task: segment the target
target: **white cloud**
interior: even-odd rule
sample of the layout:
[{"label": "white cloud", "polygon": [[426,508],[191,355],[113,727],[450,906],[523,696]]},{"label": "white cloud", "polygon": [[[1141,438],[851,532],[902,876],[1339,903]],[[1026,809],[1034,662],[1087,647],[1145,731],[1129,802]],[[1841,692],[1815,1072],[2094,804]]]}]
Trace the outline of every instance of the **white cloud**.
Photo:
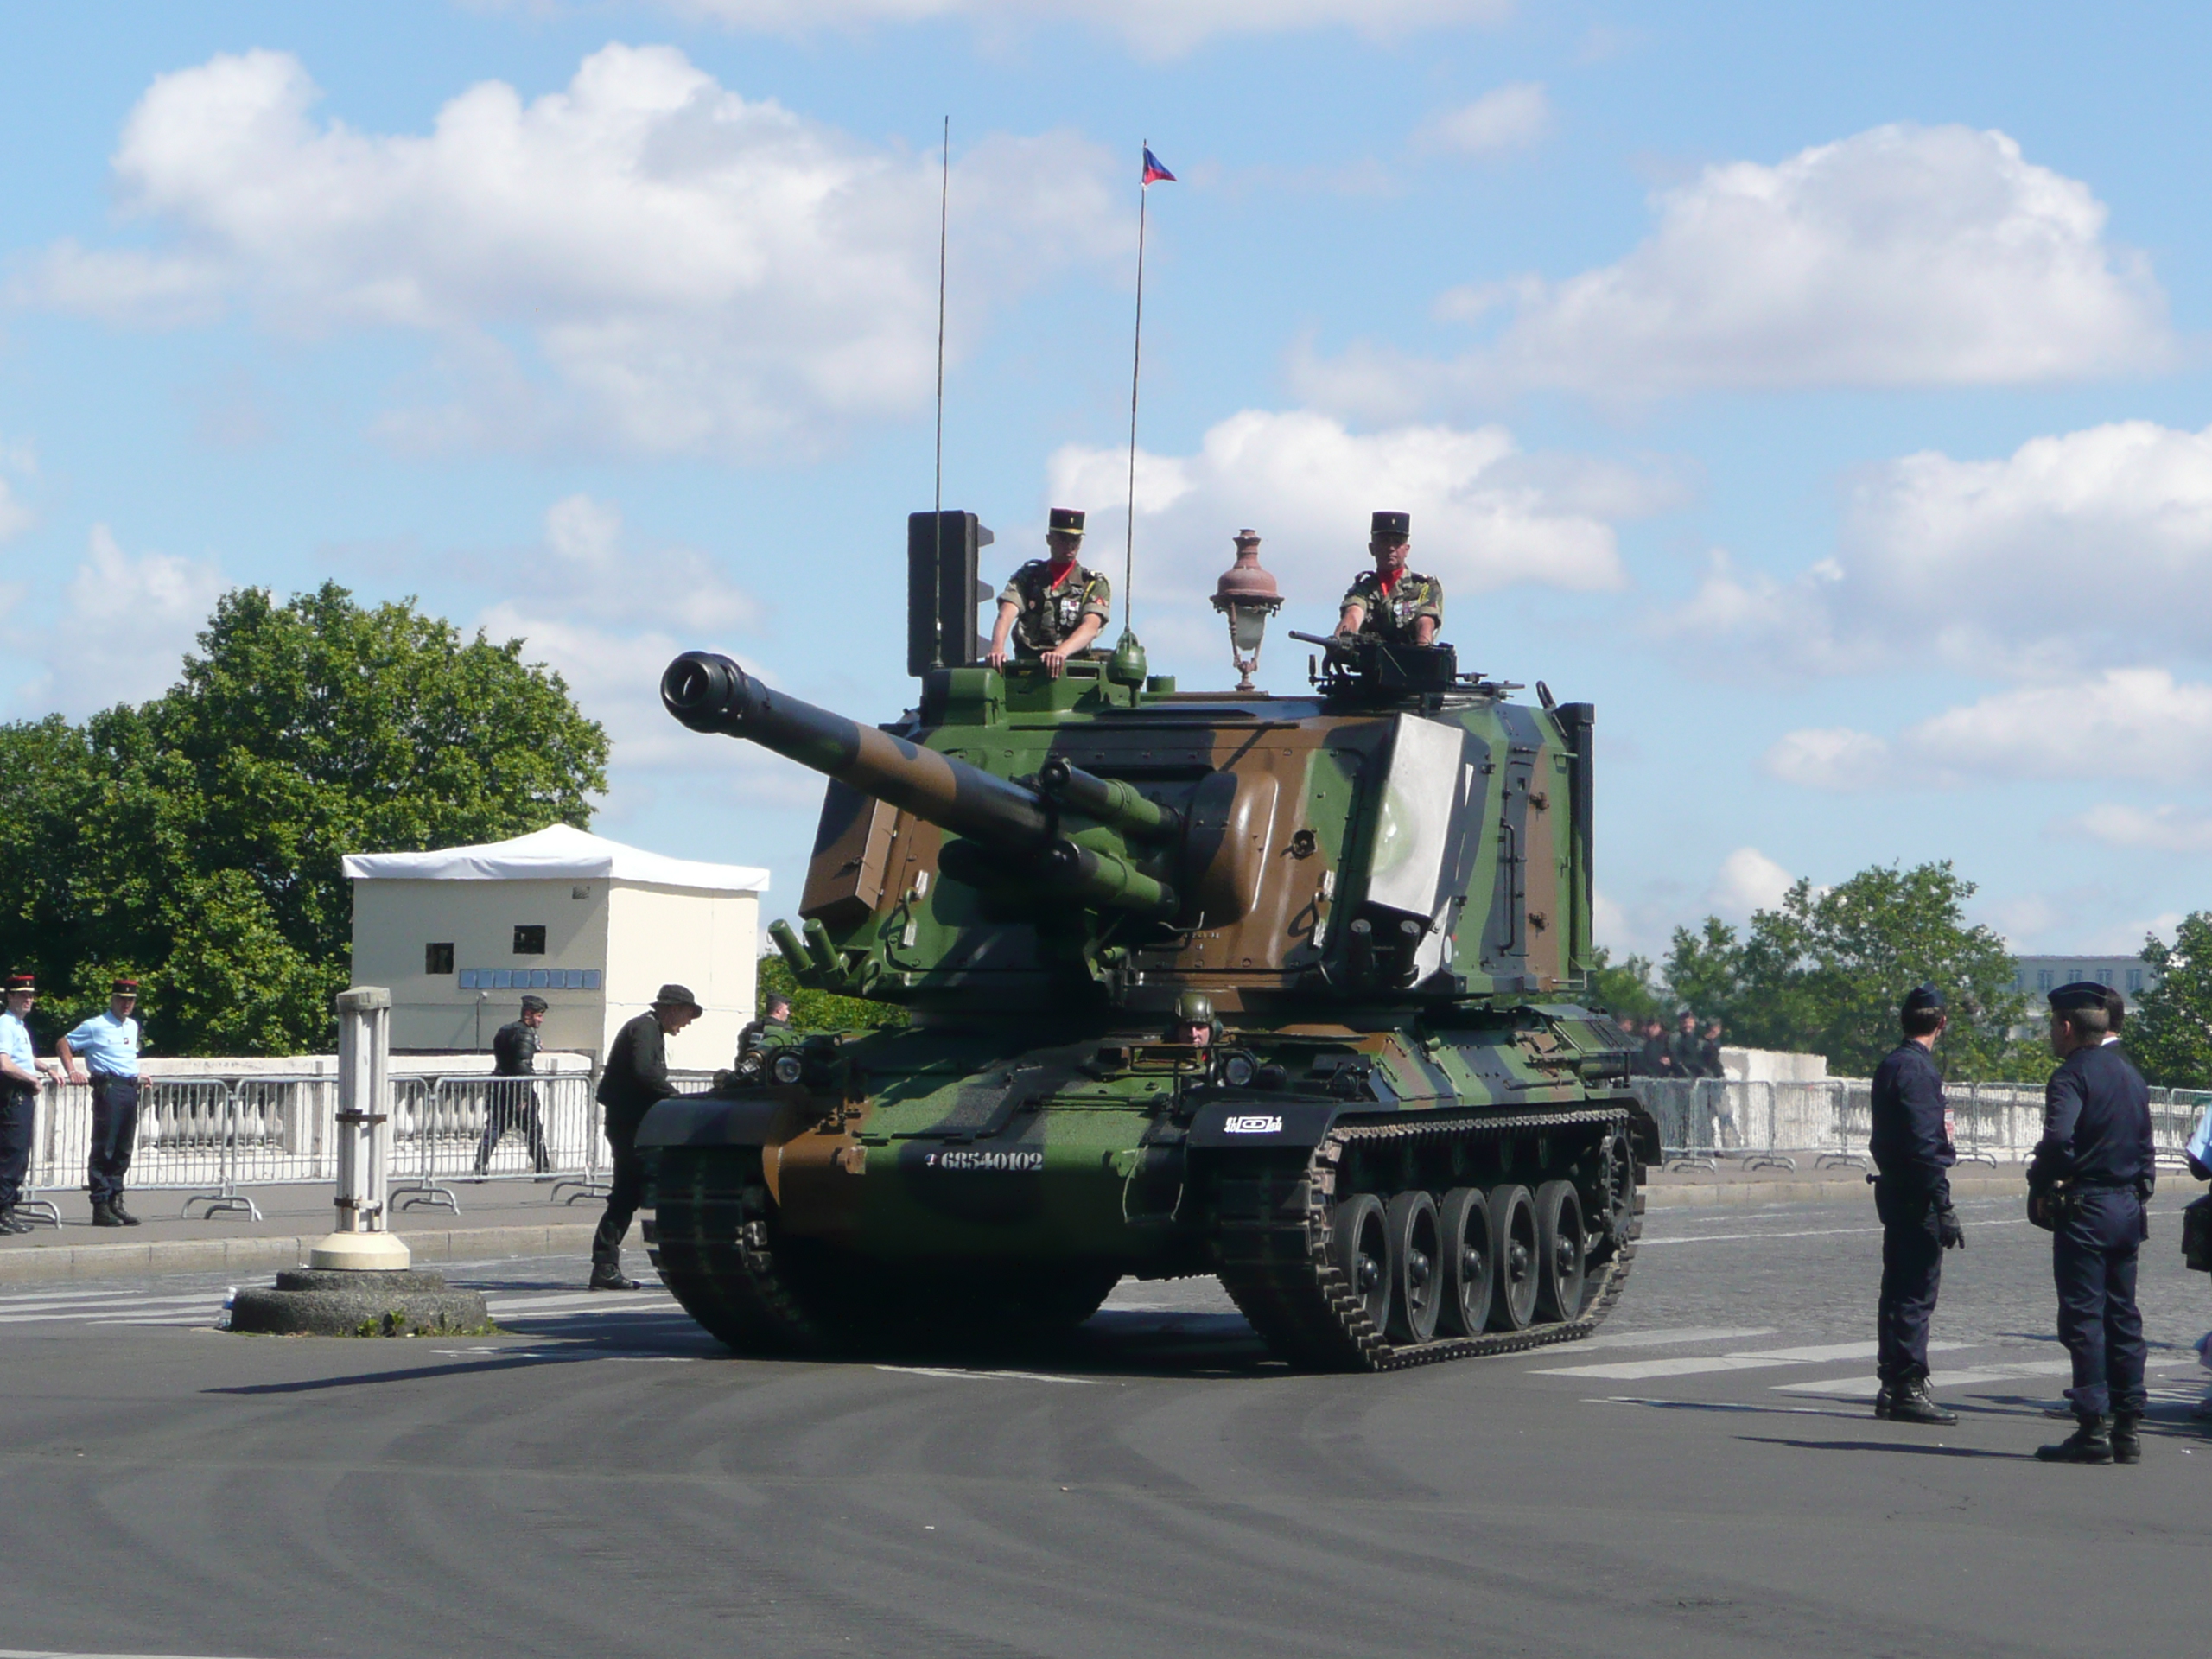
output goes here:
[{"label": "white cloud", "polygon": [[1796,880],[1789,871],[1754,847],[1745,846],[1734,850],[1726,857],[1705,899],[1723,919],[1738,922],[1747,921],[1754,912],[1777,908]]},{"label": "white cloud", "polygon": [[[1449,606],[1514,582],[1533,582],[1574,591],[1611,590],[1626,581],[1611,520],[1656,511],[1680,497],[1677,480],[1574,458],[1524,456],[1503,427],[1408,426],[1364,435],[1312,411],[1243,411],[1211,427],[1192,456],[1140,455],[1137,476],[1141,590],[1154,605],[1173,597],[1176,612],[1202,619],[1209,653],[1217,628],[1202,600],[1233,556],[1232,535],[1245,525],[1262,535],[1262,559],[1295,603],[1321,604],[1331,620],[1349,578],[1364,565],[1370,512],[1388,506],[1413,515],[1413,565],[1444,582]],[[1128,451],[1069,445],[1051,457],[1048,487],[1054,503],[1090,507],[1093,545],[1120,549]]]},{"label": "white cloud", "polygon": [[0,477],[0,544],[3,544],[29,528],[33,522],[33,513],[16,498],[10,480]]},{"label": "white cloud", "polygon": [[59,614],[27,633],[33,642],[28,675],[10,686],[17,709],[60,712],[74,719],[118,702],[144,701],[169,689],[181,674],[182,657],[204,626],[225,584],[215,564],[156,552],[130,556],[122,550],[106,524],[92,526],[84,561],[62,588]]},{"label": "white cloud", "polygon": [[1300,370],[1309,397],[1361,407],[1381,380],[1446,393],[1548,386],[1624,400],[1708,387],[2013,385],[2154,371],[2174,359],[2164,297],[2142,257],[2105,241],[2106,210],[2085,184],[2027,162],[2003,132],[1891,124],[1801,152],[1773,167],[1745,161],[1707,168],[1693,182],[1656,196],[1657,228],[1621,261],[1553,283],[1533,279],[1483,292],[1515,301],[1516,314],[1494,341],[1454,365],[1403,362],[1367,347]]},{"label": "white cloud", "polygon": [[2212,853],[2212,816],[2168,804],[2148,810],[2109,802],[2097,805],[2067,825],[2072,830],[2107,845],[2126,849],[2144,849],[2194,855]]},{"label": "white cloud", "polygon": [[2202,658],[2212,637],[2212,428],[2191,433],[2137,420],[2032,440],[1999,461],[1961,461],[1929,451],[1868,467],[1851,486],[1836,552],[1786,582],[1716,558],[1694,599],[1656,621],[1660,632],[1729,640],[1741,647],[1725,659],[1787,672],[1863,672],[1930,660],[1971,673],[2045,676],[2139,658],[2146,647]]},{"label": "white cloud", "polygon": [[[367,326],[418,331],[439,341],[441,372],[459,384],[458,405],[407,416],[400,429],[423,442],[518,446],[552,442],[648,451],[741,451],[815,444],[849,423],[925,406],[934,379],[938,186],[935,158],[873,143],[723,87],[673,48],[611,45],[584,60],[567,88],[525,102],[510,85],[486,80],[447,103],[428,134],[371,134],[310,117],[319,93],[296,58],[259,49],[158,77],[129,118],[113,162],[125,209],[157,227],[150,250],[54,246],[16,291],[18,299],[122,321],[174,324],[241,305],[271,327],[311,334]],[[1021,289],[1067,264],[1122,252],[1123,201],[1105,151],[1066,132],[979,141],[954,167],[956,346]]]},{"label": "white cloud", "polygon": [[820,30],[962,18],[994,31],[1060,21],[1078,22],[1122,38],[1135,51],[1153,59],[1175,56],[1211,39],[1345,27],[1371,38],[1390,40],[1424,29],[1501,22],[1513,14],[1513,0],[661,0],[666,8],[683,16],[717,22],[735,29],[791,35]]},{"label": "white cloud", "polygon": [[2090,678],[2016,688],[1943,712],[1907,729],[1893,742],[1848,728],[1789,733],[1769,750],[1764,766],[1777,779],[1807,786],[1847,791],[1889,785],[1952,785],[1970,778],[2075,779],[2096,777],[2167,782],[2183,779],[2212,780],[2212,684],[2177,683],[2167,669],[2113,669]]},{"label": "white cloud", "polygon": [[1514,83],[1494,89],[1470,104],[1432,117],[1415,135],[1416,148],[1467,155],[1484,155],[1530,145],[1550,132],[1554,118],[1545,88],[1539,83]]}]

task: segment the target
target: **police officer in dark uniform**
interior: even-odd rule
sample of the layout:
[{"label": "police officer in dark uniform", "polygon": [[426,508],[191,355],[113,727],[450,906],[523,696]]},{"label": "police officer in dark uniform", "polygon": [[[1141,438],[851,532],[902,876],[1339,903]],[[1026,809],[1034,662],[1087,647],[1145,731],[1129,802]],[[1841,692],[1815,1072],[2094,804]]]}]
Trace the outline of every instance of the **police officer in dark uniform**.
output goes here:
[{"label": "police officer in dark uniform", "polygon": [[2053,1265],[2058,1302],[2058,1334],[2071,1355],[2073,1385],[2067,1392],[2079,1427],[2067,1440],[2037,1448],[2041,1461],[2084,1464],[2135,1463],[2140,1459],[2139,1425],[2147,1401],[2145,1382],[2146,1349],[2136,1295],[2138,1252],[2147,1234],[2146,1204],[2154,1186],[2154,1147],[2146,1084],[2111,1033],[2107,987],[2078,981],[2050,993],[2051,1047],[2062,1062],[2047,1084],[2044,1131],[2028,1167],[2032,1216],[2054,1232]]},{"label": "police officer in dark uniform", "polygon": [[533,1085],[526,1082],[504,1080],[531,1078],[540,1040],[538,1033],[549,1007],[548,1001],[533,994],[521,998],[518,1018],[499,1027],[493,1038],[494,1077],[487,1106],[486,1127],[477,1152],[474,1172],[480,1177],[486,1175],[495,1148],[506,1132],[518,1128],[524,1131],[535,1173],[548,1173],[551,1166],[544,1141],[540,1100]]},{"label": "police officer in dark uniform", "polygon": [[1883,1264],[1878,1313],[1878,1389],[1873,1414],[1894,1421],[1940,1426],[1956,1422],[1956,1414],[1936,1403],[1927,1389],[1929,1331],[1939,1290],[1942,1252],[1964,1246],[1964,1235],[1952,1204],[1947,1172],[1955,1164],[1942,1080],[1930,1051],[1947,1025],[1943,997],[1934,985],[1923,984],[1909,992],[1899,1008],[1903,1041],[1878,1065],[1872,1077],[1870,1150],[1878,1173],[1873,1177],[1877,1211],[1883,1226]]},{"label": "police officer in dark uniform", "polygon": [[593,1267],[588,1287],[594,1290],[635,1290],[643,1286],[622,1274],[620,1248],[645,1193],[645,1171],[635,1147],[636,1134],[652,1103],[678,1093],[669,1077],[664,1039],[680,1032],[704,1012],[685,986],[671,983],[662,986],[651,1007],[620,1027],[609,1046],[596,1096],[605,1110],[605,1134],[613,1157],[607,1204],[593,1240]]}]

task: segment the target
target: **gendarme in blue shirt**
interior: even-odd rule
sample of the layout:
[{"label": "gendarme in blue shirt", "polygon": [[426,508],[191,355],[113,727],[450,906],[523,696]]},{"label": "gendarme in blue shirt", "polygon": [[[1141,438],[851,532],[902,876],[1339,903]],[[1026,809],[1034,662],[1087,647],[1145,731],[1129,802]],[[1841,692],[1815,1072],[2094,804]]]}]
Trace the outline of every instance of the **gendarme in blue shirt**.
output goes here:
[{"label": "gendarme in blue shirt", "polygon": [[138,1073],[139,1022],[133,1017],[118,1018],[109,1009],[84,1021],[64,1037],[74,1055],[91,1072],[134,1078]]},{"label": "gendarme in blue shirt", "polygon": [[[37,1076],[35,1052],[31,1037],[23,1022],[12,1012],[0,1012],[0,1053],[12,1060],[26,1072]],[[5,1083],[20,1083],[20,1079],[7,1077]]]}]

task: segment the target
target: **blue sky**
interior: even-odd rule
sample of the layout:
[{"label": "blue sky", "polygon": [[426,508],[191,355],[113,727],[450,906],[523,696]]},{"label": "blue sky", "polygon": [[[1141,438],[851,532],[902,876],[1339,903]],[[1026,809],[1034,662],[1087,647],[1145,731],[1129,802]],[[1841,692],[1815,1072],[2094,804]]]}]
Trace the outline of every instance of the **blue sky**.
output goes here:
[{"label": "blue sky", "polygon": [[[1462,663],[1599,707],[1601,938],[1648,952],[1709,911],[1739,920],[1796,875],[1831,883],[1871,863],[1948,857],[1980,887],[1976,912],[2025,951],[2126,948],[2202,905],[2212,830],[2212,448],[2201,66],[2212,21],[2183,6],[1561,4],[1530,0],[546,0],[359,8],[0,5],[0,594],[10,643],[0,718],[156,694],[224,586],[344,584],[528,641],[615,735],[613,783],[595,827],[662,852],[769,866],[779,910],[796,903],[819,790],[785,763],[678,731],[655,703],[658,670],[677,648],[727,648],[781,687],[873,720],[903,709],[903,515],[930,504],[938,123],[953,119],[946,495],[997,531],[996,567],[1039,550],[1048,505],[1085,505],[1118,582],[1139,141],[1180,175],[1152,194],[1135,618],[1156,670],[1224,684],[1226,644],[1204,599],[1248,524],[1311,627],[1360,565],[1369,509],[1414,513],[1414,565],[1444,579]],[[1306,659],[1276,632],[1261,681],[1293,690]]]}]

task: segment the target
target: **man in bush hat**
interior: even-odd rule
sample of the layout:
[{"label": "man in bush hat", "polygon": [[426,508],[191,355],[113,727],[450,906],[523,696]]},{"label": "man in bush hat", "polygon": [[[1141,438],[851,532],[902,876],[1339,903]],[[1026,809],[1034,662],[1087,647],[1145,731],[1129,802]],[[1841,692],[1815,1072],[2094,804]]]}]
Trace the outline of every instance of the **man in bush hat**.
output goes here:
[{"label": "man in bush hat", "polygon": [[1343,599],[1338,632],[1340,636],[1378,639],[1389,644],[1433,645],[1441,625],[1443,597],[1440,582],[1408,569],[1410,518],[1404,511],[1376,511],[1372,514],[1370,550],[1376,569],[1358,575]]},{"label": "man in bush hat", "polygon": [[32,1228],[16,1215],[33,1142],[37,1093],[43,1077],[62,1075],[56,1061],[37,1059],[26,1020],[37,995],[34,977],[26,972],[11,975],[7,982],[4,1013],[0,1013],[0,1236],[29,1233]]},{"label": "man in bush hat", "polygon": [[551,1167],[543,1137],[541,1103],[533,1084],[524,1080],[534,1076],[539,1035],[549,1006],[546,999],[531,993],[521,998],[518,1019],[499,1027],[493,1038],[494,1072],[487,1107],[486,1127],[477,1152],[474,1173],[485,1177],[499,1142],[510,1129],[523,1129],[535,1173],[545,1174]]},{"label": "man in bush hat", "polygon": [[1022,564],[1002,590],[986,662],[993,668],[1004,668],[1009,634],[1018,660],[1042,662],[1051,677],[1058,677],[1066,660],[1088,648],[1110,619],[1111,585],[1106,577],[1077,562],[1086,519],[1082,509],[1051,508],[1047,540],[1050,556]]},{"label": "man in bush hat", "polygon": [[1883,1266],[1878,1308],[1878,1389],[1873,1414],[1895,1421],[1940,1426],[1956,1422],[1955,1414],[1937,1405],[1929,1394],[1927,1356],[1929,1327],[1939,1290],[1942,1252],[1964,1246],[1964,1235],[1952,1204],[1947,1173],[1955,1163],[1942,1079],[1930,1052],[1948,1023],[1942,995],[1935,986],[1924,983],[1907,994],[1900,1007],[1901,1043],[1876,1067],[1872,1085],[1870,1151],[1876,1166],[1875,1201],[1883,1229]]},{"label": "man in bush hat", "polygon": [[132,1158],[139,1102],[138,1066],[140,1026],[134,1014],[139,985],[133,977],[114,979],[108,1009],[80,1023],[57,1044],[59,1056],[72,1081],[89,1084],[92,1093],[92,1138],[87,1169],[92,1224],[104,1227],[139,1225],[121,1202],[125,1178]]},{"label": "man in bush hat", "polygon": [[663,985],[649,1009],[623,1024],[610,1045],[596,1096],[605,1109],[605,1132],[613,1159],[607,1209],[594,1236],[591,1290],[632,1290],[643,1287],[621,1272],[620,1247],[643,1197],[644,1171],[635,1148],[635,1136],[646,1112],[655,1102],[677,1093],[669,1079],[664,1039],[681,1032],[703,1012],[686,987],[673,983]]},{"label": "man in bush hat", "polygon": [[2146,1351],[2135,1293],[2139,1249],[2147,1234],[2146,1204],[2154,1186],[2154,1146],[2146,1084],[2112,1036],[2107,987],[2084,980],[2050,992],[2051,1048],[2061,1062],[2047,1084],[2044,1132],[2032,1155],[2027,1179],[2043,1217],[2051,1224],[2059,1335],[2072,1357],[2072,1386],[2067,1391],[2078,1427],[2066,1440],[2037,1448],[2041,1461],[2085,1464],[2135,1463],[2140,1459],[2139,1425],[2147,1401],[2145,1380]]}]

